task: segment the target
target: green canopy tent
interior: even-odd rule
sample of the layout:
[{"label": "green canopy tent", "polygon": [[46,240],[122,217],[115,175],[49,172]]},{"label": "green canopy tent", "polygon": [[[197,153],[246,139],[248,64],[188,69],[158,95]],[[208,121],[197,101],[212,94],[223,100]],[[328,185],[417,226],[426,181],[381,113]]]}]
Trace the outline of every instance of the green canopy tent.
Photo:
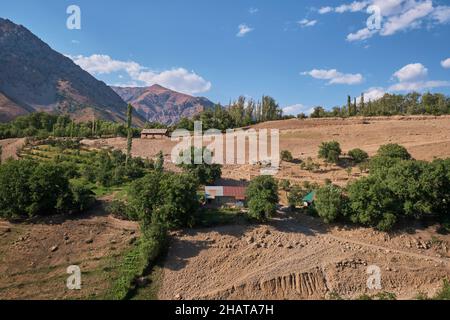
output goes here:
[{"label": "green canopy tent", "polygon": [[302,199],[303,202],[308,204],[308,206],[312,204],[313,204],[315,198],[316,192],[317,191],[313,191],[309,193]]}]

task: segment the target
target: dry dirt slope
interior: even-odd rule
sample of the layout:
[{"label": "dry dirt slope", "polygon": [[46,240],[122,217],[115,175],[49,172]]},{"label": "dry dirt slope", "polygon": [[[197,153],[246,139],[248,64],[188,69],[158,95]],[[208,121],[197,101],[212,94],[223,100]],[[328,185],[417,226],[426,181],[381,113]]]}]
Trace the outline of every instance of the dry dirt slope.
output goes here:
[{"label": "dry dirt slope", "polygon": [[352,229],[334,228],[328,229],[313,218],[302,216],[291,219],[284,217],[264,226],[228,226],[211,229],[187,231],[174,237],[164,268],[163,282],[159,294],[159,299],[324,299],[334,292],[345,298],[356,298],[363,294],[373,294],[378,292],[367,289],[367,266],[372,265],[380,266],[382,279],[382,291],[394,292],[398,298],[405,299],[414,298],[420,291],[432,295],[441,285],[443,279],[450,277],[450,264],[446,241],[450,240],[448,236],[431,244],[432,229],[422,230],[418,229],[414,235],[397,235],[391,236],[368,229]]}]

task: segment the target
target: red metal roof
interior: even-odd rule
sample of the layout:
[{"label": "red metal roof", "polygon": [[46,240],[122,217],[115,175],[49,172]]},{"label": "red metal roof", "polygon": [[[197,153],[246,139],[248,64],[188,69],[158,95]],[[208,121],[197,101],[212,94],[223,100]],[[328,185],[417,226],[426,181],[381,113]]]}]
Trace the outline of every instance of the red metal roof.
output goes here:
[{"label": "red metal roof", "polygon": [[246,187],[238,186],[224,186],[223,189],[223,196],[228,197],[233,197],[237,200],[245,200],[246,198],[245,193],[246,195]]}]

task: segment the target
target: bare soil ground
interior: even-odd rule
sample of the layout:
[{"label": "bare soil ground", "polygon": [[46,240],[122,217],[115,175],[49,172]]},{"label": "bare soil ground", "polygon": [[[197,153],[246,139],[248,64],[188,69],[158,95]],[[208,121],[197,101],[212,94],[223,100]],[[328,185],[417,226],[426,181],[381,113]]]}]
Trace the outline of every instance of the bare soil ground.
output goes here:
[{"label": "bare soil ground", "polygon": [[0,144],[2,147],[2,153],[1,158],[0,160],[3,161],[7,160],[9,158],[17,159],[17,150],[21,148],[24,144],[26,139],[22,138],[17,139],[13,138],[15,139],[8,139],[0,140]]},{"label": "bare soil ground", "polygon": [[[97,299],[102,298],[110,287],[115,276],[117,265],[121,262],[124,252],[129,249],[133,238],[138,237],[138,227],[135,223],[119,220],[104,214],[99,206],[83,216],[63,217],[50,217],[34,222],[12,224],[8,222],[0,220],[0,299]],[[66,272],[69,265],[77,265],[81,268],[82,278],[81,290],[67,290],[66,281],[69,276]]]},{"label": "bare soil ground", "polygon": [[[161,299],[324,299],[334,293],[344,298],[357,298],[363,294],[371,295],[381,291],[393,292],[401,299],[412,299],[420,293],[432,295],[442,286],[442,280],[450,276],[450,258],[447,249],[450,236],[435,237],[435,231],[432,227],[415,229],[412,234],[402,232],[390,235],[369,229],[338,227],[327,227],[314,218],[302,215],[291,217],[283,214],[268,225],[238,225],[199,230],[189,230],[175,234],[164,268],[164,276],[159,295]],[[368,277],[367,267],[371,265],[377,265],[381,270],[381,290],[369,290],[366,285]]]}]

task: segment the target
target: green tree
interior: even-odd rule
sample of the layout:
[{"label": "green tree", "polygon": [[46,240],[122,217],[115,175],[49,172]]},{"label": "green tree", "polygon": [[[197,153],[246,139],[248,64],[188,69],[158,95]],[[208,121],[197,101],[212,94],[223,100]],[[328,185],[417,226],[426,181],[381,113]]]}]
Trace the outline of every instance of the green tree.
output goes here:
[{"label": "green tree", "polygon": [[248,213],[250,217],[255,219],[259,221],[266,221],[272,216],[276,213],[276,208],[279,201],[278,192],[278,186],[275,180],[272,176],[259,176],[251,181],[247,190],[247,195],[249,212]]},{"label": "green tree", "polygon": [[[221,170],[222,166],[218,164],[212,163],[212,155],[210,151],[206,147],[200,148],[191,147],[191,150],[186,150],[182,152],[183,155],[190,154],[190,159],[189,163],[181,163],[179,166],[185,171],[190,173],[197,178],[199,183],[204,185],[213,183],[221,177]],[[195,157],[203,159],[199,165],[195,163]]]},{"label": "green tree", "polygon": [[132,125],[132,116],[133,108],[131,104],[128,104],[127,111],[127,147],[126,160],[125,162],[127,166],[128,164],[128,162],[131,157],[132,143],[133,134]]},{"label": "green tree", "polygon": [[396,198],[383,181],[378,179],[379,178],[371,176],[366,178],[362,178],[352,183],[348,188],[348,195],[350,206],[350,219],[355,223],[359,223],[366,226],[372,226],[384,231],[390,230],[393,227],[397,220],[397,215],[395,214],[399,209],[399,204],[396,199]]},{"label": "green tree", "polygon": [[340,147],[340,144],[336,141],[331,141],[329,142],[324,142],[320,145],[319,150],[318,156],[326,161],[330,163],[338,163],[339,159],[340,154],[341,155],[342,151]]},{"label": "green tree", "polygon": [[303,201],[302,201],[304,197],[307,193],[305,189],[304,190],[301,186],[295,185],[291,187],[290,186],[289,192],[287,197],[288,201],[290,207],[294,207],[299,206],[303,204]]},{"label": "green tree", "polygon": [[162,151],[158,151],[160,152],[157,155],[156,162],[155,160],[154,166],[155,170],[159,171],[163,171],[164,169],[164,155]]},{"label": "green tree", "polygon": [[383,157],[395,158],[397,159],[408,160],[412,158],[406,148],[400,145],[396,144],[387,144],[380,147],[377,153],[378,156]]},{"label": "green tree", "polygon": [[179,174],[164,172],[153,171],[142,178],[133,182],[130,188],[130,216],[141,221],[146,221],[150,220],[152,216],[157,216],[159,220],[166,226],[170,228],[184,227],[189,225],[193,222],[194,216],[198,208],[197,192],[198,184],[196,178],[189,174]]},{"label": "green tree", "polygon": [[328,184],[321,188],[317,191],[315,200],[314,205],[317,212],[320,217],[327,223],[333,222],[342,217],[345,217],[347,213],[347,199],[343,196],[343,192],[341,188],[332,184]]},{"label": "green tree", "polygon": [[361,149],[357,148],[353,149],[348,152],[349,157],[351,158],[354,163],[358,164],[363,162],[367,160],[369,157],[367,153]]}]

